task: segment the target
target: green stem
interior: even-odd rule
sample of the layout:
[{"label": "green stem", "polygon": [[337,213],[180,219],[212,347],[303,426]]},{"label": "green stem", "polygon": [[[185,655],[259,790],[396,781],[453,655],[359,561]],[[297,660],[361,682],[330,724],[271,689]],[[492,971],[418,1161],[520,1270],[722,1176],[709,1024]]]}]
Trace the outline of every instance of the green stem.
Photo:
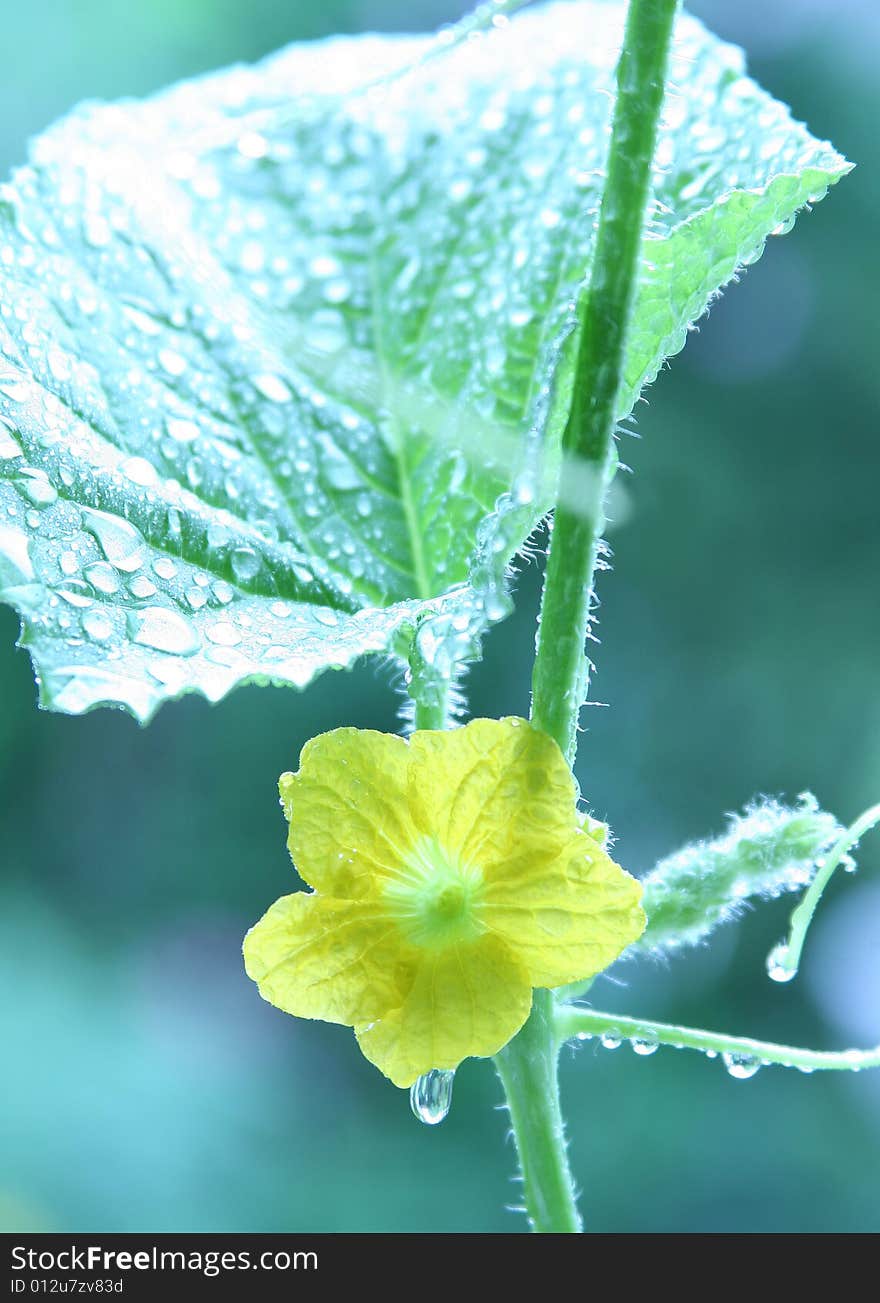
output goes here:
[{"label": "green stem", "polygon": [[778,967],[791,976],[797,973],[807,932],[820,899],[831,877],[844,858],[866,833],[880,822],[880,803],[866,811],[843,833],[828,854],[822,867],[816,875],[808,890],[791,915],[789,938],[774,954]]},{"label": "green stem", "polygon": [[418,633],[413,637],[409,650],[408,661],[407,692],[413,704],[413,725],[415,729],[441,730],[451,726],[454,714],[453,705],[456,693],[455,666],[450,666],[447,672],[437,666],[432,659],[423,655],[420,649],[420,637]]},{"label": "green stem", "polygon": [[554,1000],[551,991],[538,990],[534,992],[532,1012],[522,1031],[496,1056],[495,1062],[506,1096],[522,1174],[525,1202],[533,1230],[540,1233],[553,1232],[577,1233],[582,1230],[567,1159],[557,1080],[558,1047],[555,1033]]},{"label": "green stem", "polygon": [[[583,652],[589,626],[593,580],[604,523],[603,503],[614,460],[613,439],[626,345],[638,272],[643,225],[650,192],[651,169],[677,0],[631,0],[617,74],[617,89],[607,174],[589,288],[579,304],[581,327],[571,408],[563,439],[563,454],[577,459],[583,471],[583,499],[577,512],[561,502],[557,507],[543,595],[539,638],[533,675],[532,719],[555,740],[573,765],[578,719],[588,686],[588,663]],[[567,1158],[559,1103],[552,993],[536,991],[532,1013],[521,1031],[496,1059],[507,1097],[524,1179],[526,1204],[535,1230],[573,1232],[581,1229]]]},{"label": "green stem", "polygon": [[770,1064],[799,1068],[804,1071],[823,1070],[855,1070],[880,1066],[880,1046],[867,1050],[850,1049],[837,1052],[818,1051],[698,1029],[561,1005],[556,1014],[556,1030],[560,1043],[575,1037],[599,1036],[609,1033],[625,1038],[731,1056],[735,1059],[751,1060],[761,1065]]},{"label": "green stem", "polygon": [[415,729],[441,730],[447,728],[450,722],[449,695],[452,689],[451,683],[439,684],[434,691],[423,696],[413,695],[413,725]]},{"label": "green stem", "polygon": [[618,86],[606,185],[602,202],[593,268],[589,286],[580,306],[581,327],[572,404],[563,439],[563,453],[578,460],[582,469],[582,500],[576,512],[568,505],[557,506],[543,595],[539,640],[533,675],[532,719],[557,741],[572,764],[574,760],[579,712],[588,692],[589,664],[583,652],[590,621],[594,577],[604,523],[604,498],[614,462],[613,443],[630,321],[637,283],[643,225],[650,192],[651,170],[676,0],[631,0],[617,79]]}]

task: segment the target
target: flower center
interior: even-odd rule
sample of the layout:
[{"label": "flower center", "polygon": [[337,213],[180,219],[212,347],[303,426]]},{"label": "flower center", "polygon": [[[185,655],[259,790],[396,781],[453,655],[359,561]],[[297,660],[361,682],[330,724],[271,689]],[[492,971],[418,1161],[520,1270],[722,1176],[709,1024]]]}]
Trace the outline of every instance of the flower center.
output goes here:
[{"label": "flower center", "polygon": [[425,837],[417,842],[405,859],[400,876],[388,884],[384,893],[390,913],[412,943],[425,947],[443,945],[474,938],[485,930],[480,918],[480,896],[483,883],[481,871],[475,866],[463,863],[457,855],[449,852],[433,838]]}]

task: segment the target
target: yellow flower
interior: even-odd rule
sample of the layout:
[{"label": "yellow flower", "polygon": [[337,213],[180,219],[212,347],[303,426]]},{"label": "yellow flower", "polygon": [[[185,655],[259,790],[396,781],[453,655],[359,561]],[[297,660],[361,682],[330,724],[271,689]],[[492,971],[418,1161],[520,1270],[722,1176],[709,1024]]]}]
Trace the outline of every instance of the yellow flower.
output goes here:
[{"label": "yellow flower", "polygon": [[298,774],[284,774],[279,782],[292,858],[301,877],[314,889],[280,898],[245,937],[245,966],[266,1000],[293,1015],[354,1026],[363,1054],[400,1087],[433,1068],[455,1068],[465,1056],[493,1056],[519,1030],[530,1012],[532,987],[554,987],[588,978],[609,965],[644,930],[640,885],[613,862],[583,826],[571,773],[556,742],[523,719],[478,719],[453,731],[418,731],[408,738],[345,727],[316,737],[302,751]]}]

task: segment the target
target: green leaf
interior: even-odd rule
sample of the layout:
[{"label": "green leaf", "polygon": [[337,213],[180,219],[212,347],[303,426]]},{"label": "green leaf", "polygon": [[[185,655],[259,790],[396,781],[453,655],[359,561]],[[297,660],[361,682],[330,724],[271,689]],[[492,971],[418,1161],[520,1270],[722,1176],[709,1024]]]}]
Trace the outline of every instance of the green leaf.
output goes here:
[{"label": "green leaf", "polygon": [[[579,2],[534,8],[508,21],[487,6],[475,22],[494,27],[476,39],[364,37],[292,47],[252,68],[238,67],[175,87],[144,102],[83,106],[42,136],[0,199],[0,596],[19,610],[46,706],[75,713],[108,702],[146,719],[164,699],[197,690],[214,701],[243,680],[304,685],[318,672],[370,652],[403,651],[418,624],[422,655],[443,670],[467,651],[487,621],[505,613],[504,568],[554,499],[555,456],[570,391],[574,300],[589,270],[624,7]],[[625,411],[721,285],[759,252],[764,238],[848,169],[743,75],[741,55],[682,17],[644,251],[644,271],[628,363]]]}]

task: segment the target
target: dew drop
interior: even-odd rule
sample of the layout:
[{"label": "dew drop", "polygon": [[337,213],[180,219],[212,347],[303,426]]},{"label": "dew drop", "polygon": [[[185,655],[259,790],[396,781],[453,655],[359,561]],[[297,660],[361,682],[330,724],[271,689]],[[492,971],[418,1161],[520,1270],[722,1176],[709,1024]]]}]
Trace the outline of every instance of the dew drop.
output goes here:
[{"label": "dew drop", "polygon": [[237,580],[244,582],[253,579],[257,574],[260,568],[260,557],[254,550],[248,547],[241,547],[234,550],[231,557],[232,568]]},{"label": "dew drop", "polygon": [[309,270],[311,274],[319,278],[325,278],[339,275],[342,270],[341,265],[337,259],[331,255],[318,255],[312,259],[309,265]]},{"label": "dew drop", "polygon": [[217,523],[213,523],[209,525],[207,532],[207,540],[210,547],[214,549],[221,549],[225,547],[229,541],[230,537],[230,531],[225,525]]},{"label": "dew drop", "polygon": [[133,642],[171,654],[190,655],[197,651],[200,645],[200,639],[190,622],[176,612],[166,607],[155,606],[136,613],[133,618],[136,626],[133,635]]},{"label": "dew drop", "polygon": [[601,1034],[600,1040],[603,1047],[610,1050],[615,1050],[621,1046],[623,1038],[616,1028],[612,1028],[605,1031]]},{"label": "dew drop", "polygon": [[131,482],[140,487],[148,487],[154,484],[158,478],[156,469],[149,461],[141,457],[134,456],[125,460],[121,466],[121,470]]},{"label": "dew drop", "polygon": [[7,461],[22,457],[22,450],[18,443],[9,430],[5,427],[4,423],[0,420],[0,461],[6,460]]},{"label": "dew drop", "polygon": [[270,372],[256,374],[252,378],[252,382],[261,395],[270,401],[281,404],[289,402],[292,397],[292,390],[280,375]]},{"label": "dew drop", "polygon": [[196,423],[188,419],[176,417],[167,417],[165,424],[168,435],[176,442],[182,444],[192,443],[198,436],[199,429]]},{"label": "dew drop", "polygon": [[351,286],[349,282],[342,278],[337,278],[327,282],[324,288],[323,295],[326,301],[333,304],[339,304],[344,302],[351,296]]},{"label": "dew drop", "polygon": [[33,506],[40,508],[50,506],[56,502],[58,495],[56,490],[42,470],[29,468],[22,471],[17,481],[28,499]]},{"label": "dew drop", "polygon": [[769,978],[775,982],[782,983],[791,981],[797,974],[797,964],[792,966],[789,956],[789,951],[787,943],[783,941],[775,946],[768,955],[766,961],[766,970]]},{"label": "dew drop", "polygon": [[106,558],[116,569],[131,573],[140,568],[145,558],[145,541],[137,529],[126,520],[91,508],[82,508],[83,523],[85,528],[94,535],[102,549]]},{"label": "dew drop", "polygon": [[170,580],[174,578],[176,574],[176,567],[174,563],[170,558],[165,557],[161,557],[153,562],[153,568],[156,574],[161,578],[166,580]]},{"label": "dew drop", "polygon": [[484,607],[485,613],[488,620],[494,623],[500,620],[508,613],[509,605],[498,591],[490,591],[485,598]]},{"label": "dew drop", "polygon": [[645,1057],[653,1054],[659,1049],[659,1043],[656,1037],[652,1036],[646,1036],[644,1037],[633,1037],[630,1042],[632,1049],[637,1055]]},{"label": "dew drop", "polygon": [[106,641],[111,635],[113,631],[113,625],[108,616],[103,611],[91,610],[85,613],[82,618],[82,624],[83,630],[90,639],[99,642]]},{"label": "dew drop", "polygon": [[22,402],[30,396],[32,385],[25,374],[17,370],[3,370],[0,374],[0,393],[14,402]]},{"label": "dew drop", "polygon": [[161,367],[169,376],[177,378],[181,376],[186,369],[187,364],[185,358],[180,354],[173,350],[165,348],[160,350],[158,354],[158,359]]},{"label": "dew drop", "polygon": [[740,1080],[746,1080],[756,1075],[762,1065],[760,1059],[752,1055],[737,1053],[725,1052],[722,1056],[723,1063],[729,1075]]},{"label": "dew drop", "polygon": [[157,590],[155,584],[145,576],[141,575],[135,577],[129,586],[133,596],[139,599],[144,600],[154,596]]},{"label": "dew drop", "polygon": [[427,1125],[437,1125],[445,1119],[451,1108],[455,1070],[433,1069],[418,1078],[410,1089],[410,1102],[413,1113],[419,1120]]},{"label": "dew drop", "polygon": [[243,157],[254,160],[263,158],[268,153],[268,143],[262,135],[253,131],[248,131],[239,138],[237,145],[238,151]]},{"label": "dew drop", "polygon": [[110,595],[118,591],[120,584],[118,576],[113,567],[106,562],[95,562],[84,569],[84,576],[94,589],[103,594]]},{"label": "dew drop", "polygon": [[[213,592],[217,601],[224,605],[228,604],[233,600],[234,594],[233,588],[225,580],[218,580],[213,587]],[[197,575],[195,583],[199,584],[199,578]]]},{"label": "dew drop", "polygon": [[31,580],[36,576],[30,557],[28,539],[26,535],[13,527],[0,526],[0,555],[13,564],[25,580]]},{"label": "dew drop", "polygon": [[329,354],[337,352],[346,344],[346,335],[344,321],[340,313],[332,308],[315,312],[309,321],[306,338],[307,345],[317,351]]},{"label": "dew drop", "polygon": [[241,634],[230,622],[221,621],[207,627],[206,634],[210,641],[222,647],[235,647],[241,640]]}]

